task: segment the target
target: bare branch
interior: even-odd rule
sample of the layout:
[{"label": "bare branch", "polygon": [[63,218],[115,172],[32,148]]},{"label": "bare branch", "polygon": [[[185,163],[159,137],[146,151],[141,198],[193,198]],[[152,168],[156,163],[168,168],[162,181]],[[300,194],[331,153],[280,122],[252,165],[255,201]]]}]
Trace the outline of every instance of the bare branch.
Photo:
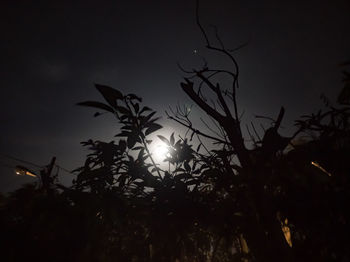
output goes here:
[{"label": "bare branch", "polygon": [[201,118],[200,117],[201,122],[212,132],[219,137],[223,138],[222,137],[221,134],[220,134],[217,132],[212,128]]},{"label": "bare branch", "polygon": [[236,74],[236,77],[234,81],[234,86],[236,86],[236,83],[238,79],[239,71],[239,67],[237,62],[233,56],[231,55],[229,51],[222,47],[218,48],[211,45],[208,37],[203,27],[200,22],[199,15],[199,0],[197,0],[196,3],[196,22],[201,31],[203,36],[205,39],[206,43],[206,47],[211,50],[220,52],[224,54],[233,62]]},{"label": "bare branch", "polygon": [[225,133],[224,128],[217,123],[214,119],[210,118],[209,118],[219,131],[221,133],[221,137],[223,137],[227,143],[227,135]]},{"label": "bare branch", "polygon": [[210,89],[215,92],[219,100],[220,104],[223,108],[223,110],[227,116],[231,119],[233,119],[232,115],[228,107],[226,102],[223,97],[221,91],[219,84],[218,83],[215,87],[210,81],[208,78],[204,77],[202,73],[201,72],[197,72],[197,76],[203,81],[207,84]]},{"label": "bare branch", "polygon": [[249,129],[249,127],[246,123],[246,129],[250,137],[252,142],[255,144],[256,144],[255,138],[254,137],[251,133]]},{"label": "bare branch", "polygon": [[224,120],[224,116],[219,113],[203,101],[194,91],[193,86],[193,82],[189,81],[186,77],[185,79],[187,83],[181,83],[181,86],[184,91],[197,105],[209,115],[215,119],[216,121],[220,122]]},{"label": "bare branch", "polygon": [[275,120],[273,118],[265,116],[257,115],[255,115],[255,118],[260,119],[264,119],[272,121],[270,122],[275,122]]},{"label": "bare branch", "polygon": [[279,128],[284,115],[285,111],[284,107],[281,107],[279,114],[274,127],[276,130]]},{"label": "bare branch", "polygon": [[232,53],[237,51],[243,48],[248,45],[249,41],[247,41],[241,44],[235,48],[233,49],[228,49],[226,50]]},{"label": "bare branch", "polygon": [[216,38],[218,41],[222,49],[225,49],[223,42],[220,37],[218,33],[218,31],[217,26],[213,25],[209,25],[214,28]]},{"label": "bare branch", "polygon": [[187,123],[187,121],[182,121],[175,116],[175,117],[170,115],[166,112],[168,118],[184,126],[196,134],[198,134],[209,139],[213,140],[222,144],[230,144],[225,141],[219,138],[211,136],[202,132],[197,129],[194,128],[191,123]]},{"label": "bare branch", "polygon": [[251,125],[256,136],[259,140],[260,141],[262,141],[256,129],[255,128],[254,124],[251,122]]}]

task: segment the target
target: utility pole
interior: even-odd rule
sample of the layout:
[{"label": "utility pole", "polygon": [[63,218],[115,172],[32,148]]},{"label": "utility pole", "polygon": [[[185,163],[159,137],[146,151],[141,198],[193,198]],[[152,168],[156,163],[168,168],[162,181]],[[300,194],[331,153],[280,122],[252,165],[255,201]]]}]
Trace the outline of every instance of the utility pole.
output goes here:
[{"label": "utility pole", "polygon": [[53,177],[51,175],[54,165],[55,165],[56,157],[53,157],[51,160],[50,164],[47,167],[40,171],[40,174],[42,183],[42,187],[46,192],[50,192],[50,187],[53,181]]}]

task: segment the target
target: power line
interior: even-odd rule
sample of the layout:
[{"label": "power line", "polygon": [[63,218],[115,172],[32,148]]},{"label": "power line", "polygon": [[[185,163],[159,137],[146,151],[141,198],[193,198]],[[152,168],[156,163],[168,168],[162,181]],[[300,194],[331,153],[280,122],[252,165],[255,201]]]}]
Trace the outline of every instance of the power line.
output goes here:
[{"label": "power line", "polygon": [[72,172],[65,168],[57,164],[54,165],[63,171],[67,173],[72,174]]},{"label": "power line", "polygon": [[0,155],[2,155],[4,157],[17,161],[28,164],[34,166],[38,168],[43,168],[44,166],[39,165],[32,162],[28,161],[18,158],[11,156],[7,154],[0,153]]},{"label": "power line", "polygon": [[[27,164],[34,166],[38,168],[45,168],[46,166],[39,165],[35,163],[25,160],[15,157],[11,156],[7,154],[0,153],[0,155],[6,158],[21,162]],[[61,170],[67,173],[71,174],[73,173],[69,170],[57,164],[54,165],[59,168]],[[12,166],[6,164],[2,164],[2,166],[10,168],[14,168],[16,167]]]}]

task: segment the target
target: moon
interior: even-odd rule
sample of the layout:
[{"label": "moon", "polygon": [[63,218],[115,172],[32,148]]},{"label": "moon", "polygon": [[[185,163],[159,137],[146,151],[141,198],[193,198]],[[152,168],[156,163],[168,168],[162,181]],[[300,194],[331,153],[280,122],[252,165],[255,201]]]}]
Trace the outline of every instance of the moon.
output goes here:
[{"label": "moon", "polygon": [[153,150],[153,155],[155,159],[157,162],[161,162],[166,158],[169,151],[168,146],[165,144],[161,142],[160,142],[156,144]]}]

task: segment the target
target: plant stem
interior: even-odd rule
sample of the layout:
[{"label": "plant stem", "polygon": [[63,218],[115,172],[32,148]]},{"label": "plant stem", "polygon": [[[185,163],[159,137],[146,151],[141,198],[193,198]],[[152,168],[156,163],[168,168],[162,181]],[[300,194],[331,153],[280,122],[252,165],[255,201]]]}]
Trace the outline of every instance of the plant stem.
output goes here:
[{"label": "plant stem", "polygon": [[143,137],[141,137],[142,141],[143,144],[146,151],[150,158],[152,163],[155,168],[160,179],[163,180],[163,179],[159,171],[159,169],[156,164],[153,158],[152,157],[146,142]]}]

